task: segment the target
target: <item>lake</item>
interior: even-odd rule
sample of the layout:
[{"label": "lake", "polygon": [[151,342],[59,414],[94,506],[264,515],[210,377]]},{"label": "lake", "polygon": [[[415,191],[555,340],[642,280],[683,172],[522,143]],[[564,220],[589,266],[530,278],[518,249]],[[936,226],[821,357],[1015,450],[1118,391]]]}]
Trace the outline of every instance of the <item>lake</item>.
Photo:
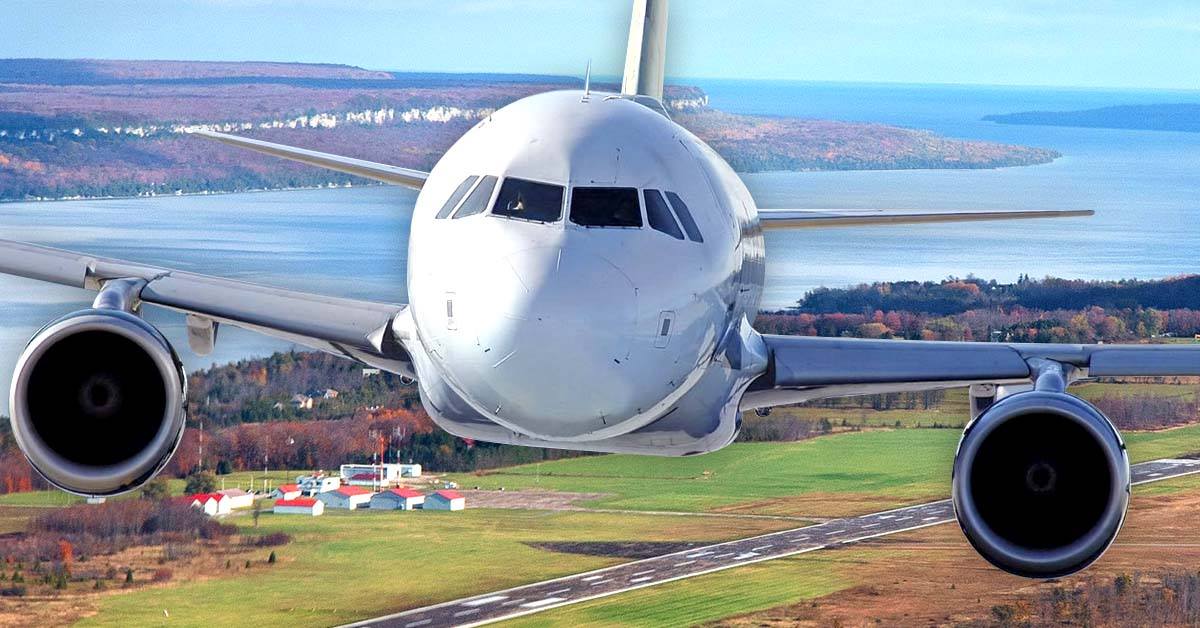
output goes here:
[{"label": "lake", "polygon": [[[1058,150],[1065,156],[1049,165],[978,171],[939,170],[754,174],[744,177],[760,206],[785,208],[1094,209],[1099,214],[1091,219],[775,232],[769,234],[765,307],[786,307],[816,285],[838,286],[879,280],[934,279],[971,274],[1010,282],[1022,274],[1083,278],[1157,278],[1200,271],[1200,228],[1194,222],[1200,209],[1200,134],[1004,125],[979,121],[986,114],[1034,110],[1070,110],[1120,104],[1200,101],[1200,92],[728,81],[700,80],[715,107],[733,112],[881,122],[936,131],[947,136],[1041,146]],[[0,204],[0,236],[207,273],[344,296],[404,302],[408,222],[416,193],[398,188],[359,188],[117,200]],[[88,304],[86,292],[0,277],[0,390],[6,390],[16,356],[33,332],[52,318]],[[182,316],[155,313],[149,316],[175,344],[190,369],[288,348],[287,344],[224,328],[215,355],[200,359],[187,351]]]}]

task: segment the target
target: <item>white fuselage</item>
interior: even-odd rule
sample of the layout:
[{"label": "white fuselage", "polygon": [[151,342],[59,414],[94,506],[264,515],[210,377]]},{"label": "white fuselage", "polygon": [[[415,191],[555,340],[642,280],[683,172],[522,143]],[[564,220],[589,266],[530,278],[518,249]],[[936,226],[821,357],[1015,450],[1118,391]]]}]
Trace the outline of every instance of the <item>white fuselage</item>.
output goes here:
[{"label": "white fuselage", "polygon": [[[613,95],[567,91],[532,96],[499,110],[466,133],[432,170],[415,207],[409,253],[410,329],[404,330],[427,408],[444,428],[459,435],[493,441],[613,451],[672,454],[706,451],[726,445],[737,432],[737,399],[748,382],[749,365],[722,359],[721,352],[753,320],[762,292],[764,247],[753,198],[727,163],[699,139],[652,108]],[[571,209],[595,188],[637,190],[641,227],[580,226]],[[558,219],[528,220],[498,215],[507,180],[562,187],[562,209]],[[647,196],[661,194],[673,206],[684,203],[696,226],[686,236],[651,227]],[[465,217],[443,211],[453,195],[464,210],[472,195],[487,199],[487,210]],[[686,219],[674,212],[675,226]]]}]

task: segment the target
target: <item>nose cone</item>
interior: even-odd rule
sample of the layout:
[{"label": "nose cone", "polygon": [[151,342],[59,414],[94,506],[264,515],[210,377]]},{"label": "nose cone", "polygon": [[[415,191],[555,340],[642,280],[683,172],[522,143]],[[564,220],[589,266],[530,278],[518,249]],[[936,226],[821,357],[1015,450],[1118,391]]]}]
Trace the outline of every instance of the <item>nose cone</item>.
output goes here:
[{"label": "nose cone", "polygon": [[541,247],[518,252],[493,261],[470,278],[471,292],[480,296],[470,300],[469,312],[456,313],[457,337],[452,341],[454,357],[447,355],[442,365],[476,407],[509,428],[536,437],[562,439],[589,437],[620,431],[619,425],[649,407],[654,400],[641,398],[637,378],[629,361],[637,316],[637,292],[627,276],[610,261],[598,255],[551,247]]}]

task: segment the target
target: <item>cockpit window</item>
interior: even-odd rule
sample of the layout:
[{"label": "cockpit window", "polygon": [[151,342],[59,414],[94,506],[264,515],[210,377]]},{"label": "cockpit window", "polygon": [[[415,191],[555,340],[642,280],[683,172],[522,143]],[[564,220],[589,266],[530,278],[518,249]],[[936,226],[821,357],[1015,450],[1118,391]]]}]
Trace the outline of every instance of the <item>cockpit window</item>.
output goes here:
[{"label": "cockpit window", "polygon": [[564,190],[562,186],[534,182],[510,177],[505,179],[492,211],[493,215],[539,222],[556,222],[561,219]]},{"label": "cockpit window", "polygon": [[685,240],[684,235],[679,226],[667,203],[659,190],[647,189],[644,194],[648,222],[651,228],[669,235],[679,240]]},{"label": "cockpit window", "polygon": [[474,215],[479,214],[485,211],[490,200],[498,179],[494,176],[484,176],[476,188],[471,193],[463,203],[459,210],[454,214],[453,219],[459,219]]},{"label": "cockpit window", "polygon": [[479,178],[478,176],[470,176],[460,184],[441,209],[436,216],[437,219],[445,219],[450,215],[470,189]]},{"label": "cockpit window", "polygon": [[690,240],[701,243],[703,242],[703,237],[687,206],[684,202],[676,193],[667,191],[666,194],[680,221]]},{"label": "cockpit window", "polygon": [[634,188],[582,187],[575,187],[572,193],[570,216],[572,223],[587,227],[624,227],[641,228],[642,220],[638,191]]}]

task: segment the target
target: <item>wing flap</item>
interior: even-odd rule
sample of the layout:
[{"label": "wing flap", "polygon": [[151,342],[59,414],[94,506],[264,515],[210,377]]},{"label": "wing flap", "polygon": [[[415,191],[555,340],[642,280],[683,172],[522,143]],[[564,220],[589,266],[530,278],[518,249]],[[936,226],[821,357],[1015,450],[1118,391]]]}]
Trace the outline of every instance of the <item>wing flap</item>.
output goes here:
[{"label": "wing flap", "polygon": [[194,135],[265,154],[306,164],[418,190],[422,188],[429,175],[425,172],[300,148],[210,131],[193,131]]},{"label": "wing flap", "polygon": [[954,210],[928,211],[881,209],[858,210],[854,209],[760,209],[758,213],[762,226],[765,230],[864,226],[945,223],[1005,220],[1082,217],[1095,215],[1092,210],[1034,210],[982,211]]}]

